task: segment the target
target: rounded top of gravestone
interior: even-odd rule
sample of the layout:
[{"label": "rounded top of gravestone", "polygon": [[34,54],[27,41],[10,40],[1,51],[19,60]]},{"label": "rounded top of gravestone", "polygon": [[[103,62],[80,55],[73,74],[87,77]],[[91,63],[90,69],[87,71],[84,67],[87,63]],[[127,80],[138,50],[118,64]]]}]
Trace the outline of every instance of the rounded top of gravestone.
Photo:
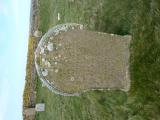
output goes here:
[{"label": "rounded top of gravestone", "polygon": [[57,94],[68,96],[80,95],[78,94],[89,90],[102,89],[115,89],[128,90],[127,86],[129,78],[127,77],[128,73],[129,46],[130,41],[129,37],[125,37],[117,35],[107,34],[108,33],[95,32],[84,30],[83,25],[73,23],[71,24],[66,24],[58,25],[49,30],[41,39],[35,52],[35,63],[38,74],[40,78],[44,85],[48,87],[49,89]]}]

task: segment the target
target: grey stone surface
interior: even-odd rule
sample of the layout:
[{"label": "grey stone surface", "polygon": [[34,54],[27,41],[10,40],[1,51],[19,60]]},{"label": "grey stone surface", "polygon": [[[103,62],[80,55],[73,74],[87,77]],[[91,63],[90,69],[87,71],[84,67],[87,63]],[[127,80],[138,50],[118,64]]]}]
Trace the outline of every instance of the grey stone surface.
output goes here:
[{"label": "grey stone surface", "polygon": [[[59,25],[50,30],[44,35],[39,43],[35,53],[35,63],[38,74],[43,84],[49,88],[52,91],[57,94],[59,94],[65,96],[78,96],[80,93],[85,92],[91,90],[102,90],[106,89],[110,90],[115,89],[119,89],[124,91],[128,91],[130,87],[130,80],[128,64],[129,54],[129,46],[131,37],[129,36],[121,36],[113,34],[107,34],[107,33],[83,31],[83,25],[76,24],[72,23],[74,24],[67,24]],[[54,40],[58,36],[60,32],[65,32],[65,36],[66,37],[62,38],[66,40],[66,44],[69,44],[71,40],[66,36],[70,35],[75,38],[78,36],[76,35],[81,36],[79,40],[79,45],[87,36],[87,40],[91,38],[95,40],[96,36],[100,38],[104,41],[105,39],[108,40],[108,44],[102,44],[101,48],[97,43],[96,47],[97,51],[102,50],[103,52],[102,54],[106,53],[106,57],[102,58],[96,58],[96,64],[93,71],[96,71],[97,67],[100,66],[102,67],[105,66],[107,67],[102,72],[106,72],[106,76],[105,76],[108,80],[104,83],[103,83],[102,87],[98,86],[98,85],[100,81],[96,81],[102,77],[98,77],[99,72],[104,68],[98,68],[98,73],[94,73],[94,75],[97,80],[95,81],[91,81],[87,83],[90,87],[87,89],[82,90],[81,92],[77,92],[71,93],[64,90],[57,86],[56,80],[54,76],[58,75],[61,70],[60,69],[55,67],[61,65],[59,62],[60,59],[63,59],[64,62],[68,62],[71,60],[64,56],[59,53],[55,56],[51,58],[47,55],[55,51],[58,51],[64,46],[63,43],[59,43],[54,49],[54,44],[50,43],[50,41]],[[39,51],[41,51],[43,59],[41,60],[45,63],[45,67],[37,63],[38,56]],[[78,80],[74,77],[76,76],[72,76],[67,80],[71,82],[72,83],[66,82],[66,84],[71,85],[77,81]],[[84,59],[88,60],[92,56],[85,56]],[[77,48],[78,46],[76,43],[73,47]],[[88,66],[92,66],[93,60],[91,64],[89,62]],[[97,86],[92,86],[91,82],[95,82],[93,83]],[[71,32],[66,32],[69,30],[76,30]],[[79,62],[85,62],[82,58],[82,60],[78,59],[80,60]],[[86,74],[88,78],[86,79],[91,79],[91,77],[90,77]],[[80,31],[76,32],[77,27]],[[64,53],[68,50],[64,50],[65,52],[63,53],[67,54],[68,53]],[[42,53],[42,48],[44,48],[43,52]],[[106,51],[103,50],[108,50],[108,54]],[[107,73],[105,70],[109,70]],[[49,43],[48,40],[48,39],[45,38],[49,38]],[[116,65],[117,63],[117,68],[115,67]],[[48,75],[49,79],[46,77]],[[125,80],[120,80],[121,78]],[[51,79],[55,79],[55,80],[56,81],[52,80]],[[85,33],[85,37],[83,36]],[[89,47],[93,47],[91,46],[89,45]],[[67,49],[71,49],[73,48],[69,48]],[[45,68],[45,70],[41,70]],[[92,42],[91,40],[88,41]],[[86,69],[88,69],[87,66]],[[91,36],[90,38],[88,37]],[[45,51],[47,50],[48,52]],[[112,53],[113,50],[113,55]],[[104,60],[106,59],[107,61]],[[70,65],[73,66],[75,65]],[[113,79],[114,81],[111,80]],[[119,80],[121,81],[116,81]]]}]

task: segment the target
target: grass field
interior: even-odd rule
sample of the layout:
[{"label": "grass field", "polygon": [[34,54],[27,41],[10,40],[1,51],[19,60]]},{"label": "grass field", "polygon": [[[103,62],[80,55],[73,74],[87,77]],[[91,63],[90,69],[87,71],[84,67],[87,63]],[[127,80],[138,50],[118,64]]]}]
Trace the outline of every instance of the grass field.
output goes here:
[{"label": "grass field", "polygon": [[[40,0],[40,10],[41,22],[40,29],[44,33],[48,31],[48,29],[56,25],[56,24],[72,22],[84,24],[87,28],[91,30],[100,31],[119,34],[123,35],[128,34],[132,34],[132,42],[130,50],[131,51],[130,66],[131,77],[132,83],[130,92],[126,93],[121,91],[96,91],[88,92],[83,94],[79,97],[65,97],[56,95],[50,91],[46,88],[41,87],[40,81],[38,81],[37,88],[37,102],[44,102],[46,105],[46,111],[41,113],[36,113],[36,120],[160,120],[160,52],[160,0],[134,0],[136,1],[126,0],[121,1],[113,0],[74,0],[74,2],[69,2],[69,0]],[[58,21],[57,16],[59,12],[61,16],[61,21]]]}]

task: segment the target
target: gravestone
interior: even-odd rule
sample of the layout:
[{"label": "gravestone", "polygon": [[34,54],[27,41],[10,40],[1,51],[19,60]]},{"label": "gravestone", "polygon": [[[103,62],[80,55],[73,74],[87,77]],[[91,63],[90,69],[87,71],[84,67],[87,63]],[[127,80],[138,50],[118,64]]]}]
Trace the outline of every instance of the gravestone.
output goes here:
[{"label": "gravestone", "polygon": [[[118,35],[99,32],[91,31],[84,29],[82,24],[65,24],[59,25],[51,29],[44,35],[39,43],[35,53],[35,62],[37,71],[40,78],[43,83],[45,82],[49,89],[57,94],[66,95],[77,95],[83,92],[100,89],[101,90],[105,89],[112,90],[119,90],[128,91],[130,87],[129,70],[128,72],[129,62],[129,48],[131,37],[129,36],[122,36]],[[49,67],[45,65],[41,58],[42,58],[50,63]],[[48,70],[47,74],[44,75],[44,70]],[[41,48],[44,48],[43,54],[42,55]]]},{"label": "gravestone", "polygon": [[38,112],[42,112],[45,111],[45,104],[43,103],[40,103],[36,104],[35,110]]}]

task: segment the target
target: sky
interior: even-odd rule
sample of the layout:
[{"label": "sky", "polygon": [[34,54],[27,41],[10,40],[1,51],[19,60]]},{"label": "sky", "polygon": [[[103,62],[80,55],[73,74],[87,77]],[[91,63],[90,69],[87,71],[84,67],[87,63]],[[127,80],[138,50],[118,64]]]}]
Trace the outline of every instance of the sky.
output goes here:
[{"label": "sky", "polygon": [[25,73],[27,56],[29,29],[30,4],[30,0],[0,0],[0,74],[0,120],[22,120],[22,102],[23,92],[25,80]]}]

